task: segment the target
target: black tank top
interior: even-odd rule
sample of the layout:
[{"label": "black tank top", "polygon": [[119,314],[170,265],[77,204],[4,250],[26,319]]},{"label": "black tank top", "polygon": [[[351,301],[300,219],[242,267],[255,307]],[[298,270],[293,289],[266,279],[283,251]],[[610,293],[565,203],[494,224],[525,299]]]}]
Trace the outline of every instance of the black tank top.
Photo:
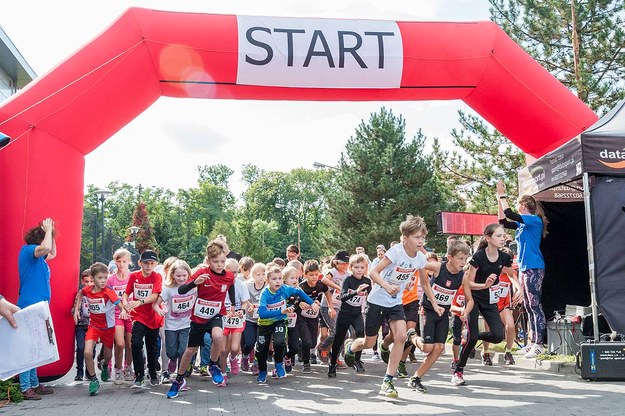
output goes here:
[{"label": "black tank top", "polygon": [[[442,262],[438,276],[431,278],[430,283],[438,305],[448,310],[450,309],[454,297],[458,289],[462,286],[462,282],[464,274],[464,270],[460,270],[457,274],[452,274],[447,267],[447,262]],[[424,308],[432,310],[433,308],[431,302],[425,295],[421,302]]]}]

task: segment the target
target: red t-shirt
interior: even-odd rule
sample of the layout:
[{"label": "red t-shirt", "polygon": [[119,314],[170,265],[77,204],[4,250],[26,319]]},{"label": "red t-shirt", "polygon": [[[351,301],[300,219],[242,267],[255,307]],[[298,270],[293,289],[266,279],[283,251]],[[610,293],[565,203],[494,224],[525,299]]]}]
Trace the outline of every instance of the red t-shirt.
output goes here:
[{"label": "red t-shirt", "polygon": [[187,282],[188,283],[194,280],[202,274],[208,274],[210,277],[202,284],[197,287],[197,297],[194,304],[190,321],[200,324],[206,323],[211,319],[218,315],[226,315],[225,300],[229,288],[233,283],[235,278],[234,274],[228,271],[224,271],[223,274],[217,274],[208,267],[204,267],[196,271]]},{"label": "red t-shirt", "polygon": [[[134,300],[146,299],[153,294],[160,294],[162,290],[162,276],[157,272],[153,272],[148,276],[143,276],[142,271],[140,270],[134,272],[129,275],[128,281],[125,293],[128,295],[133,295]],[[153,303],[142,305],[137,307],[131,311],[131,316],[133,320],[140,322],[149,328],[153,329],[160,328],[163,323],[163,318],[153,310]]]},{"label": "red t-shirt", "polygon": [[116,308],[115,303],[119,302],[119,299],[116,293],[108,287],[106,287],[97,292],[93,292],[94,286],[85,286],[82,290],[82,294],[86,299],[90,314],[90,319],[89,326],[98,329],[104,329],[113,328],[115,325],[115,312]]}]

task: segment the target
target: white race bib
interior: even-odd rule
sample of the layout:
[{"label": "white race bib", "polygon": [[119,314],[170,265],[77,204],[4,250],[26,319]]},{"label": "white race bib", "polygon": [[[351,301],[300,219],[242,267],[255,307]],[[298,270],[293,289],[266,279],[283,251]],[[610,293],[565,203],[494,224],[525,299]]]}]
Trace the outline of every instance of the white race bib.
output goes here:
[{"label": "white race bib", "polygon": [[151,296],[153,288],[153,284],[144,284],[134,283],[134,292],[133,292],[135,300],[145,299]]},{"label": "white race bib", "polygon": [[237,329],[243,328],[244,324],[244,320],[242,316],[238,316],[234,315],[236,316],[227,316],[224,320],[224,328]]},{"label": "white race bib", "polygon": [[284,312],[286,308],[286,302],[283,300],[279,302],[274,304],[268,304],[267,306],[267,310],[270,311],[278,311],[278,310],[284,313]]},{"label": "white race bib", "polygon": [[288,328],[294,328],[296,324],[297,320],[297,314],[295,313],[289,313],[287,314],[288,322]]},{"label": "white race bib", "polygon": [[414,275],[416,268],[404,268],[397,266],[392,272],[389,278],[389,283],[396,285],[401,285],[410,281]]},{"label": "white race bib", "polygon": [[122,298],[125,293],[126,287],[126,285],[115,285],[117,286],[113,286],[112,288],[120,299]]},{"label": "white race bib", "polygon": [[259,318],[258,309],[258,304],[253,304],[253,309],[251,314],[248,313],[249,316],[253,319],[257,319]]},{"label": "white race bib", "polygon": [[447,306],[451,305],[457,290],[452,290],[444,288],[436,284],[432,284],[432,289],[433,293],[438,305]]},{"label": "white race bib", "polygon": [[172,299],[172,313],[183,314],[190,311],[193,303],[194,295],[187,295],[183,296],[174,296]]},{"label": "white race bib", "polygon": [[196,316],[203,319],[210,319],[218,315],[222,307],[222,302],[203,300],[205,299],[197,299],[195,304],[193,313]]},{"label": "white race bib", "polygon": [[505,298],[508,294],[509,290],[509,282],[499,282],[499,284],[490,287],[489,290],[490,299],[489,300],[490,304],[498,303],[501,298]]},{"label": "white race bib", "polygon": [[458,295],[456,299],[456,301],[457,305],[461,307],[465,307],[466,305],[466,300],[465,295]]},{"label": "white race bib", "polygon": [[106,313],[105,308],[105,299],[103,298],[99,298],[95,299],[87,298],[89,307],[89,312],[92,314],[102,314]]},{"label": "white race bib", "polygon": [[[351,306],[358,307],[362,306],[365,296],[355,295],[355,296],[347,300],[346,301],[347,304]],[[350,289],[350,293],[355,291]]]},{"label": "white race bib", "polygon": [[332,300],[333,306],[340,306],[341,302],[341,290],[335,289],[334,290],[331,296]]},{"label": "white race bib", "polygon": [[309,318],[317,318],[319,314],[319,309],[315,310],[311,308],[310,309],[304,310],[301,311],[301,315],[304,317]]}]

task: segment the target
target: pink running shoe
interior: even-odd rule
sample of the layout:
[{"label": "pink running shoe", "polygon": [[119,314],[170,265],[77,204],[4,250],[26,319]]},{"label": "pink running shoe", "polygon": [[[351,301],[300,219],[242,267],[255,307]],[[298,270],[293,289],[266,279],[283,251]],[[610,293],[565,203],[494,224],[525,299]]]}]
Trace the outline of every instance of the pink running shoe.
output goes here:
[{"label": "pink running shoe", "polygon": [[258,364],[256,360],[255,359],[252,365],[252,374],[255,376],[259,375],[259,371]]},{"label": "pink running shoe", "polygon": [[238,357],[236,357],[230,359],[230,368],[232,375],[237,375],[239,372],[239,362]]}]

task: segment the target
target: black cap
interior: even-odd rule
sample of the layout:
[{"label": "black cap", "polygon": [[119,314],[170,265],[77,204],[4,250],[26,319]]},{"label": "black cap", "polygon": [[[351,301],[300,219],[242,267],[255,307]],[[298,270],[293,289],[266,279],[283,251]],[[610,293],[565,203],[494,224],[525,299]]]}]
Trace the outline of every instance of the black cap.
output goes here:
[{"label": "black cap", "polygon": [[337,261],[345,263],[349,263],[350,256],[348,251],[344,250],[339,250],[335,253],[334,258],[334,260]]},{"label": "black cap", "polygon": [[155,251],[151,250],[147,250],[142,253],[141,252],[140,261],[158,261],[157,253]]}]

